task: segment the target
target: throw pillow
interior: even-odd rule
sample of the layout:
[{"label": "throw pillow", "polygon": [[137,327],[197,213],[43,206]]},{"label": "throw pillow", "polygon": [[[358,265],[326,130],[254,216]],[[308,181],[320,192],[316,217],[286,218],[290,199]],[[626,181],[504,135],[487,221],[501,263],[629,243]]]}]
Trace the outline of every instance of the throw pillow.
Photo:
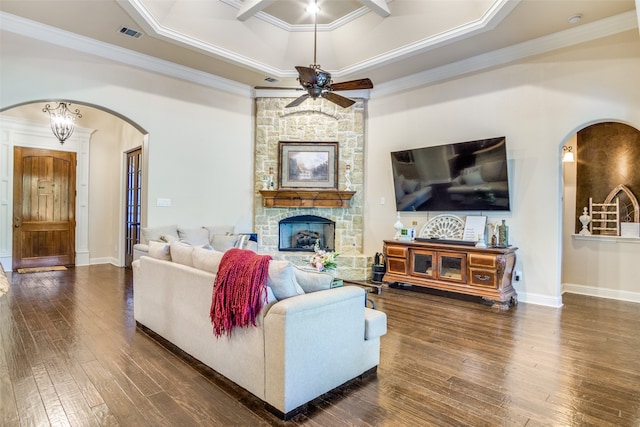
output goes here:
[{"label": "throw pillow", "polygon": [[269,264],[268,273],[267,286],[272,290],[275,297],[280,300],[302,294],[304,294],[304,290],[297,284],[293,270],[293,265],[288,261],[282,261],[270,260]]},{"label": "throw pillow", "polygon": [[192,267],[194,266],[192,256],[194,247],[190,245],[179,241],[175,241],[170,244],[170,253],[172,261],[174,262]]},{"label": "throw pillow", "polygon": [[157,241],[161,240],[161,236],[166,235],[170,235],[178,237],[177,225],[168,225],[170,226],[152,227],[145,227],[141,228],[142,238],[143,236],[144,241],[140,243],[147,243],[153,240]]},{"label": "throw pillow", "polygon": [[183,228],[178,228],[178,234],[180,239],[194,246],[198,246],[211,243],[209,241],[209,229],[202,227],[196,228],[189,228],[191,229]]},{"label": "throw pillow", "polygon": [[293,268],[295,278],[300,287],[307,293],[330,289],[334,276],[332,273],[324,272],[320,272],[316,270],[301,268],[294,265]]},{"label": "throw pillow", "polygon": [[171,259],[170,251],[170,247],[168,243],[161,242],[157,241],[150,241],[148,245],[149,246],[148,251],[148,255],[153,258],[170,261]]},{"label": "throw pillow", "polygon": [[219,268],[220,262],[224,254],[224,253],[212,249],[208,249],[205,247],[198,247],[194,249],[192,254],[193,264],[195,268],[217,274]]},{"label": "throw pillow", "polygon": [[224,252],[232,248],[234,248],[238,240],[238,235],[231,234],[229,235],[214,235],[211,240],[211,245],[215,250]]}]

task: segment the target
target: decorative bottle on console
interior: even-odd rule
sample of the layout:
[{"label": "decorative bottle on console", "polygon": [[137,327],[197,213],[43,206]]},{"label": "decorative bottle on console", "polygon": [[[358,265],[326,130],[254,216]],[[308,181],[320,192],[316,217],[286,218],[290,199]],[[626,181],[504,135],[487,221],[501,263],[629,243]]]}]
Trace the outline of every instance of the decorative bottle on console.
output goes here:
[{"label": "decorative bottle on console", "polygon": [[508,236],[509,228],[506,224],[504,219],[503,218],[501,225],[498,226],[498,246],[501,247],[507,247],[508,245]]}]

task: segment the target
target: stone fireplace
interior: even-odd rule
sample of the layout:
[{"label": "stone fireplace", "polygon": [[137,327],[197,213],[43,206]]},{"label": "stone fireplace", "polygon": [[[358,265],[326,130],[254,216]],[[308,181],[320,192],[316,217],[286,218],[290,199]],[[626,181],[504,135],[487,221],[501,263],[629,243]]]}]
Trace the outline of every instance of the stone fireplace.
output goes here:
[{"label": "stone fireplace", "polygon": [[[255,197],[254,227],[259,236],[259,251],[277,257],[287,259],[298,265],[307,265],[314,249],[296,250],[284,249],[281,234],[281,222],[297,216],[321,218],[334,224],[333,250],[339,253],[337,275],[341,278],[355,280],[367,280],[371,278],[371,266],[374,256],[363,254],[364,220],[363,211],[364,129],[365,103],[359,99],[351,108],[342,108],[322,99],[305,102],[298,107],[285,108],[292,98],[256,98],[256,126],[254,171]],[[346,165],[350,166],[351,188],[357,193],[351,198],[349,208],[295,207],[265,207],[263,198],[259,191],[262,187],[262,178],[272,170],[278,172],[279,141],[338,142],[338,190],[344,190]],[[289,234],[285,239],[290,241],[294,237]],[[319,231],[313,227],[311,235]],[[309,236],[300,236],[303,241]],[[295,233],[307,231],[298,229]],[[324,245],[329,246],[325,237]]]},{"label": "stone fireplace", "polygon": [[279,243],[278,247],[279,251],[310,252],[314,252],[315,245],[318,244],[319,248],[329,251],[335,251],[335,222],[329,219],[313,215],[297,215],[279,221]]}]

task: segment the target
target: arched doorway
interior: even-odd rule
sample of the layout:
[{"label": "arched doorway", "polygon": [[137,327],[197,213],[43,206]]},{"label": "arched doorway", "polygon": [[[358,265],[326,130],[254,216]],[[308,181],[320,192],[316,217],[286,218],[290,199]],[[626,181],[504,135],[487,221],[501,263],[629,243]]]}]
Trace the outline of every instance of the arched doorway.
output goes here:
[{"label": "arched doorway", "polygon": [[[77,129],[72,137],[62,147],[50,130],[48,115],[41,110],[50,100],[41,100],[8,107],[0,111],[0,118],[3,122],[3,130],[9,134],[3,141],[2,155],[12,155],[14,146],[36,146],[47,149],[77,152],[78,167],[76,214],[77,225],[76,242],[76,266],[94,263],[110,263],[121,266],[125,263],[124,249],[126,238],[125,234],[126,152],[136,148],[142,148],[141,164],[146,172],[148,134],[131,120],[103,107],[80,102],[68,101],[81,110],[83,117],[76,122]],[[0,207],[0,227],[8,239],[0,240],[0,261],[6,269],[11,268],[12,202]],[[11,193],[13,188],[12,177],[8,176],[12,169],[3,177],[8,184],[6,192]],[[141,200],[145,201],[146,183],[146,174],[142,173],[143,180]],[[141,219],[146,219],[146,205],[142,203]],[[11,194],[4,194],[2,200],[12,200]],[[12,165],[8,159],[1,159],[3,164]],[[86,145],[81,139],[86,138]]]}]

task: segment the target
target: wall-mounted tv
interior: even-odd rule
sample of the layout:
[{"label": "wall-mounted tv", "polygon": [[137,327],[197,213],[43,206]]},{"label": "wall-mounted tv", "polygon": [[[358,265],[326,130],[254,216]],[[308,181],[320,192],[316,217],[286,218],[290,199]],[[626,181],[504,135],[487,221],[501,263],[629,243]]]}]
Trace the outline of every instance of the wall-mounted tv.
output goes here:
[{"label": "wall-mounted tv", "polygon": [[391,152],[392,168],[397,211],[510,211],[510,199],[505,137],[493,138]]}]

